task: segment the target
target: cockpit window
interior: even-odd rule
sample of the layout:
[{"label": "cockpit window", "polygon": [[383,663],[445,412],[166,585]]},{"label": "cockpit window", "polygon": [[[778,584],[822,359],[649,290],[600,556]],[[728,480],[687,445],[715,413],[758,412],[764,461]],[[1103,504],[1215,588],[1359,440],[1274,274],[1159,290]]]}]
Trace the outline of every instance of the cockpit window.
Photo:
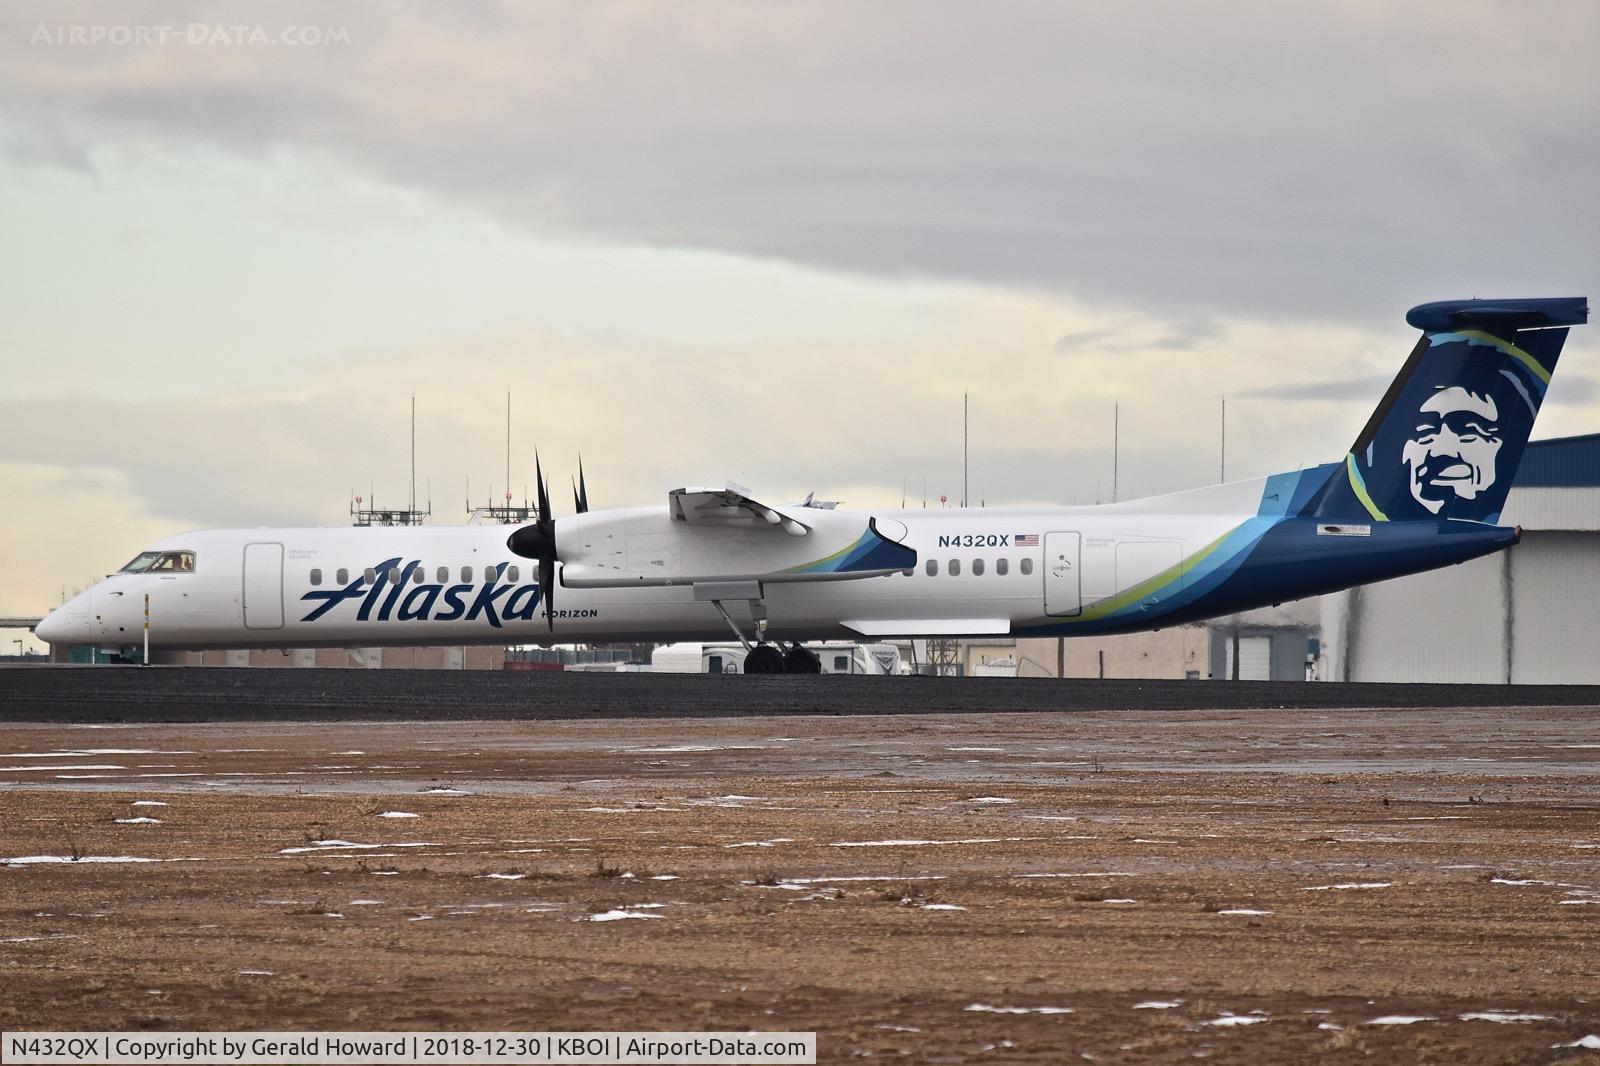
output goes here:
[{"label": "cockpit window", "polygon": [[120,572],[127,573],[161,572],[166,573],[189,573],[195,570],[195,553],[187,551],[168,551],[166,552],[144,552],[124,566]]}]

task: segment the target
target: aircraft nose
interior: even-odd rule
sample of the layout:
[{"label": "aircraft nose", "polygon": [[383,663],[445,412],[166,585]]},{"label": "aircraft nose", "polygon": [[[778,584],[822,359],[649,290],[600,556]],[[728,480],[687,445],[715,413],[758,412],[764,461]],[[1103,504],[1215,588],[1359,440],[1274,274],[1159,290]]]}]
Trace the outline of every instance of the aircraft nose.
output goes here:
[{"label": "aircraft nose", "polygon": [[64,619],[61,611],[58,609],[51,612],[34,627],[34,634],[39,640],[52,645],[70,643],[70,636],[71,624]]},{"label": "aircraft nose", "polygon": [[63,605],[49,612],[34,629],[35,637],[50,645],[71,645],[92,643],[95,636],[91,626],[93,589],[79,594]]}]

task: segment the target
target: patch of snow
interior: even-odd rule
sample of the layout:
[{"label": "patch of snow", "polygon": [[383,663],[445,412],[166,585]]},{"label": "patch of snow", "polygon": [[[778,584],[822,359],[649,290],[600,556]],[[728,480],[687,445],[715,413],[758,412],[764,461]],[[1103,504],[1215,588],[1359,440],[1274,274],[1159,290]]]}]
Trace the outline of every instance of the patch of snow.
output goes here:
[{"label": "patch of snow", "polygon": [[1131,877],[1137,875],[1130,872],[1077,872],[1073,873],[1028,873],[1011,875],[1020,878],[1051,878],[1068,879],[1102,877]]},{"label": "patch of snow", "polygon": [[773,838],[766,840],[742,842],[727,844],[722,846],[728,849],[752,847],[768,848],[779,844],[793,842],[792,838]]},{"label": "patch of snow", "polygon": [[984,796],[986,797],[977,797],[964,801],[969,803],[990,804],[997,804],[1001,805],[1018,803],[1018,800],[1009,798]]},{"label": "patch of snow", "polygon": [[483,875],[479,875],[481,879],[493,879],[514,881],[524,879],[526,875],[518,873],[491,873]]},{"label": "patch of snow", "polygon": [[349,901],[349,906],[373,906],[382,905],[383,901],[370,899],[358,899]]},{"label": "patch of snow", "polygon": [[420,790],[418,794],[431,795],[466,795],[471,794],[466,791],[449,787],[436,787]]},{"label": "patch of snow", "polygon": [[122,770],[124,766],[113,764],[70,764],[66,765],[46,765],[10,766],[0,767],[0,772],[63,771],[67,770],[78,771],[87,771]]},{"label": "patch of snow", "polygon": [[44,941],[71,938],[77,938],[77,934],[51,934],[47,935],[0,938],[0,943],[18,943]]},{"label": "patch of snow", "polygon": [[139,800],[141,801],[133,801],[132,806],[137,807],[165,807],[170,804],[159,801]]},{"label": "patch of snow", "polygon": [[940,840],[932,839],[896,839],[872,841],[849,841],[831,843],[827,846],[845,848],[868,847],[929,846],[980,844],[1004,842],[1014,842],[1040,838],[1022,837],[1007,837],[1005,838],[969,838]]},{"label": "patch of snow", "polygon": [[654,875],[649,878],[650,880],[661,881],[670,881],[680,879],[679,875],[662,874],[664,875]]},{"label": "patch of snow", "polygon": [[1100,902],[1107,904],[1134,904],[1138,901],[1128,898],[1107,898]]},{"label": "patch of snow", "polygon": [[1564,1044],[1552,1045],[1557,1048],[1566,1047],[1580,1048],[1594,1050],[1600,1050],[1600,1035],[1591,1034],[1580,1038],[1570,1043]]},{"label": "patch of snow", "polygon": [[1384,1026],[1407,1025],[1437,1020],[1435,1016],[1386,1015],[1369,1021],[1364,1024],[1371,1025]]},{"label": "patch of snow", "polygon": [[1392,882],[1348,882],[1328,885],[1304,887],[1302,891],[1358,890],[1382,889],[1392,886]]},{"label": "patch of snow", "polygon": [[1529,1013],[1522,1013],[1500,1009],[1493,1009],[1485,1011],[1465,1013],[1458,1015],[1460,1021],[1484,1021],[1502,1023],[1519,1023],[1554,1020],[1553,1016]]},{"label": "patch of snow", "polygon": [[1154,1000],[1144,1001],[1134,1004],[1132,1008],[1136,1010],[1147,1009],[1171,1009],[1179,1007],[1183,1001],[1180,999],[1176,1000]]},{"label": "patch of snow", "polygon": [[277,974],[273,971],[257,970],[240,970],[236,972],[243,976],[274,976]]},{"label": "patch of snow", "polygon": [[412,819],[421,817],[418,814],[409,812],[395,811],[385,811],[377,815],[377,817],[389,819]]},{"label": "patch of snow", "polygon": [[146,863],[163,861],[158,859],[127,856],[82,856],[78,857],[50,855],[36,855],[0,859],[0,863],[10,866],[41,864],[96,864],[119,863]]},{"label": "patch of snow", "polygon": [[1010,1007],[998,1006],[980,1003],[973,1003],[963,1009],[967,1012],[981,1012],[1014,1015],[1037,1014],[1069,1014],[1074,1013],[1074,1009],[1070,1008],[1046,1006],[1036,1007]]},{"label": "patch of snow", "polygon": [[117,819],[114,820],[116,824],[150,824],[157,825],[164,824],[162,820],[150,817],[142,817],[137,817]]},{"label": "patch of snow", "polygon": [[660,919],[661,915],[645,913],[635,910],[617,909],[607,911],[586,916],[576,920],[591,922],[606,922],[631,919]]},{"label": "patch of snow", "polygon": [[1274,912],[1265,910],[1242,908],[1233,908],[1216,911],[1220,915],[1247,916],[1271,916]]},{"label": "patch of snow", "polygon": [[1229,1012],[1215,1019],[1201,1023],[1206,1026],[1225,1027],[1246,1026],[1270,1021],[1269,1016],[1260,1014],[1240,1015]]},{"label": "patch of snow", "polygon": [[920,909],[934,911],[967,911],[968,907],[944,903],[925,903],[920,905]]}]

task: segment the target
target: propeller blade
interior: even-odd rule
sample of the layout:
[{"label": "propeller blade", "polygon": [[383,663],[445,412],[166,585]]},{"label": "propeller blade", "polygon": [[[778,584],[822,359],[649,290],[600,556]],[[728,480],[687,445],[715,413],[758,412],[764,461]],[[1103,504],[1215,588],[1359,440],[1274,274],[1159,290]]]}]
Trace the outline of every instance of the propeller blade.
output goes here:
[{"label": "propeller blade", "polygon": [[589,505],[582,461],[580,454],[577,484],[575,495],[578,513],[588,513]]},{"label": "propeller blade", "polygon": [[542,467],[536,451],[536,469],[537,507],[541,524],[551,518],[551,512],[547,482],[542,473]]},{"label": "propeller blade", "polygon": [[554,627],[554,610],[553,605],[555,581],[555,562],[554,553],[543,555],[539,560],[539,575],[540,595],[544,602],[549,631],[553,633]]}]

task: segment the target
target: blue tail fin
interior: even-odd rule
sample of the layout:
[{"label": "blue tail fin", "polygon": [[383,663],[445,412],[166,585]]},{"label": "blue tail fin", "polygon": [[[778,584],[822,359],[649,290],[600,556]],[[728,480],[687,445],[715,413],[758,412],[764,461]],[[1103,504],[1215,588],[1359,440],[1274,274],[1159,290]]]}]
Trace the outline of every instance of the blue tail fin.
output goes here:
[{"label": "blue tail fin", "polygon": [[1420,305],[1409,312],[1406,320],[1424,334],[1346,457],[1344,474],[1332,480],[1311,509],[1316,515],[1351,520],[1458,519],[1492,523],[1497,522],[1570,327],[1588,321],[1586,298],[1451,301]]}]

